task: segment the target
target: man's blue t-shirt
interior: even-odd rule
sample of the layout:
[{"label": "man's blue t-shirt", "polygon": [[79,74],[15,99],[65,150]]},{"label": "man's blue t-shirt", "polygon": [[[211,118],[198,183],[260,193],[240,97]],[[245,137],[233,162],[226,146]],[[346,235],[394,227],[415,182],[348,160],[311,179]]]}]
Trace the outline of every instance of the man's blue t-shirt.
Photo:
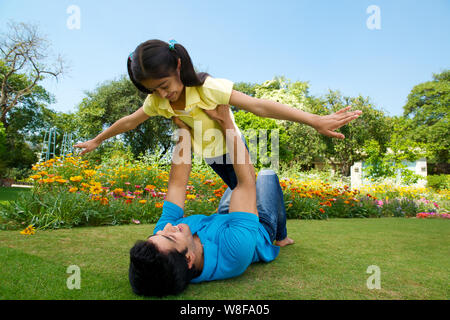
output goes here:
[{"label": "man's blue t-shirt", "polygon": [[163,212],[154,229],[154,235],[158,231],[163,229],[168,222],[174,225],[182,223],[189,225],[193,235],[197,234],[204,248],[204,261],[202,273],[197,277],[191,280],[192,283],[230,278],[241,275],[251,263],[261,261],[269,262],[275,259],[279,253],[280,247],[272,245],[268,234],[264,227],[259,223],[258,217],[254,214],[246,212],[232,212],[228,214],[214,214],[209,216],[197,214],[183,218],[184,212],[182,208],[172,202],[165,200],[163,207]]}]

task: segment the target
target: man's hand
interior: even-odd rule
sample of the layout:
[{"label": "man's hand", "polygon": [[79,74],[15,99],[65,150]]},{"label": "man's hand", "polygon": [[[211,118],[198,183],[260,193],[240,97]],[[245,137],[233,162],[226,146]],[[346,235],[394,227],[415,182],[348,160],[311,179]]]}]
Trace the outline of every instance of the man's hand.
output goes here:
[{"label": "man's hand", "polygon": [[227,125],[232,124],[232,122],[230,114],[229,105],[225,105],[221,104],[223,105],[217,105],[216,109],[210,110],[204,110],[204,111],[211,119],[216,121],[223,127],[227,127]]},{"label": "man's hand", "polygon": [[75,148],[83,148],[82,153],[81,151],[80,155],[84,155],[85,153],[93,151],[94,149],[98,147],[101,143],[97,141],[94,139],[90,140],[85,142],[79,143],[73,146]]},{"label": "man's hand", "polygon": [[345,112],[352,106],[349,106],[338,111],[332,114],[323,116],[318,116],[316,121],[313,126],[318,132],[324,135],[340,139],[344,139],[345,137],[343,134],[333,131],[343,126],[359,117],[363,112],[359,110],[351,112]]},{"label": "man's hand", "polygon": [[173,116],[172,119],[173,123],[179,127],[177,128],[183,129],[190,130],[190,128],[187,124],[177,117],[175,116]]}]

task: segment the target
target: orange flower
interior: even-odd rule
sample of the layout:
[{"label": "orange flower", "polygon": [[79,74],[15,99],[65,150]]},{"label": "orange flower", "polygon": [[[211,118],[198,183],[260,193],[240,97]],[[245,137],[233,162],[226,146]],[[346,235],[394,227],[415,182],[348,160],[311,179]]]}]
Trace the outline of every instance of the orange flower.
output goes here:
[{"label": "orange flower", "polygon": [[320,212],[325,213],[324,209],[320,208],[319,211],[322,211]]},{"label": "orange flower", "polygon": [[113,190],[113,193],[116,194],[120,194],[124,191],[123,190],[122,188],[117,188]]},{"label": "orange flower", "polygon": [[108,205],[109,203],[109,202],[108,198],[103,197],[100,201],[102,205]]},{"label": "orange flower", "polygon": [[69,190],[70,193],[73,193],[77,191],[79,189],[76,187],[71,187]]},{"label": "orange flower", "polygon": [[163,203],[161,202],[157,203],[155,205],[156,208],[162,208],[163,207]]}]

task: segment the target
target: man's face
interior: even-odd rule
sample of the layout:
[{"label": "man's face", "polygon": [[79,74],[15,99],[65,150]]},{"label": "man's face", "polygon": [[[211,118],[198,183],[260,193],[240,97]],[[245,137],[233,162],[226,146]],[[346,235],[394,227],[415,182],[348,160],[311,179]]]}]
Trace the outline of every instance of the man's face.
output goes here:
[{"label": "man's face", "polygon": [[194,250],[195,245],[194,241],[193,236],[189,227],[187,224],[179,224],[175,226],[169,223],[167,223],[163,230],[158,231],[155,235],[150,236],[147,241],[154,243],[162,252],[167,252],[171,250],[175,249],[179,252],[182,252],[186,249],[190,250]]}]

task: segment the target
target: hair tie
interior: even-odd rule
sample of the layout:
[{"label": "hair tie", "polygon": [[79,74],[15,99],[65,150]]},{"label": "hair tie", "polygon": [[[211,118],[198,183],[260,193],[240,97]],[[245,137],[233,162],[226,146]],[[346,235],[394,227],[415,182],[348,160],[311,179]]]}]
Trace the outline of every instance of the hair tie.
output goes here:
[{"label": "hair tie", "polygon": [[176,43],[177,45],[177,41],[173,39],[172,39],[168,41],[169,43],[169,50],[175,51],[173,50],[175,49],[174,46]]},{"label": "hair tie", "polygon": [[135,52],[131,52],[128,57],[131,61],[132,60],[133,54]]}]

